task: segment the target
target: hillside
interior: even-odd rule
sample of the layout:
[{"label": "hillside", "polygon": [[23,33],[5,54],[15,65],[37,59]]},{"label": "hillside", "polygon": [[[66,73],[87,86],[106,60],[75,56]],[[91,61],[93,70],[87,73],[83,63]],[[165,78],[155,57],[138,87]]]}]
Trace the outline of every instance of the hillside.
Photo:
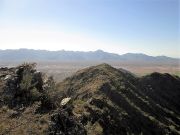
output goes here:
[{"label": "hillside", "polygon": [[180,135],[180,78],[178,77],[167,74],[153,73],[139,78],[130,72],[123,69],[116,69],[107,64],[103,64],[83,69],[78,71],[72,76],[57,84],[52,80],[54,79],[40,72],[36,71],[34,65],[25,64],[14,68],[1,68],[0,71],[0,94],[0,117],[0,134],[47,134],[54,135],[58,134],[63,135],[125,135],[133,134],[136,135],[163,135],[167,134],[172,135]]},{"label": "hillside", "polygon": [[[59,88],[65,92],[68,97],[76,96],[75,105],[78,101],[77,106],[81,106],[86,113],[82,112],[78,110],[78,115],[90,118],[92,126],[97,123],[103,130],[103,134],[147,134],[145,135],[152,134],[162,135],[167,134],[180,134],[179,130],[180,130],[179,95],[180,97],[180,78],[172,76],[168,74],[164,74],[154,73],[150,75],[141,78],[137,78],[131,74],[127,72],[123,72],[110,66],[106,64],[102,64],[97,66],[85,69],[78,72],[73,76],[67,79],[63,82],[59,84]],[[76,107],[75,109],[75,115],[76,113]],[[90,116],[86,116],[87,113]]]}]

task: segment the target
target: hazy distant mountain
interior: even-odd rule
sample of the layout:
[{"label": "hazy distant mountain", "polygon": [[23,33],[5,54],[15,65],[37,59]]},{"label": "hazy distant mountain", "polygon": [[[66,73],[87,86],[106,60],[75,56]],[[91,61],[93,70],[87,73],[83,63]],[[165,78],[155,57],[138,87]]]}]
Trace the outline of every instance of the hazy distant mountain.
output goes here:
[{"label": "hazy distant mountain", "polygon": [[44,61],[48,60],[52,60],[71,61],[83,60],[96,61],[103,61],[107,60],[114,61],[120,61],[143,62],[157,62],[178,63],[180,59],[167,57],[165,56],[160,56],[154,57],[139,53],[129,53],[121,55],[116,54],[112,53],[105,52],[101,50],[85,52],[79,51],[66,51],[62,50],[58,51],[36,50],[30,49],[20,49],[16,50],[0,50],[0,61],[15,61],[40,60],[44,60]]}]

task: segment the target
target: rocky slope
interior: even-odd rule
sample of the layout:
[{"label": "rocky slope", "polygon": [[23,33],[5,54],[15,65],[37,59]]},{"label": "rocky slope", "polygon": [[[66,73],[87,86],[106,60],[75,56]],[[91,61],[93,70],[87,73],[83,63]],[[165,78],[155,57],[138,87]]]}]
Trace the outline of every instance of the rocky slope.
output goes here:
[{"label": "rocky slope", "polygon": [[155,73],[139,78],[135,76],[131,73],[123,69],[116,69],[106,64],[90,67],[79,71],[72,76],[57,84],[55,84],[52,78],[48,78],[45,74],[36,71],[33,64],[25,64],[15,68],[0,68],[0,117],[0,134],[47,134],[54,135],[58,134],[63,135],[125,135],[133,134],[138,135],[146,134],[144,135],[180,135],[180,79],[179,77],[166,74]]},{"label": "rocky slope", "polygon": [[172,76],[168,74],[163,74],[155,73],[139,78],[136,77],[132,74],[121,69],[121,70],[116,69],[106,64],[96,66],[85,69],[78,72],[73,76],[68,78],[58,85],[60,90],[65,91],[65,95],[68,97],[73,97],[74,108],[72,111],[74,115],[82,119],[82,122],[89,134],[95,134],[99,132],[99,134],[140,134],[153,135],[176,134],[180,134],[180,104],[179,100],[180,94],[180,77]]}]

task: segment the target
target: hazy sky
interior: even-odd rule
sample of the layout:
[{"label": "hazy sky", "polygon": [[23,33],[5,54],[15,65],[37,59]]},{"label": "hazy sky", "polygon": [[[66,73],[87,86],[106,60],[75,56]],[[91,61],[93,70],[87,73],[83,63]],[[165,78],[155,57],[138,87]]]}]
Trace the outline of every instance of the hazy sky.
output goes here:
[{"label": "hazy sky", "polygon": [[99,49],[110,52],[121,54],[129,52],[136,53],[144,53],[150,55],[165,55],[173,57],[180,57],[180,31],[179,27],[180,19],[180,4],[179,0],[0,0],[0,49],[30,48],[35,49],[58,50],[64,49],[68,50],[91,51]]}]

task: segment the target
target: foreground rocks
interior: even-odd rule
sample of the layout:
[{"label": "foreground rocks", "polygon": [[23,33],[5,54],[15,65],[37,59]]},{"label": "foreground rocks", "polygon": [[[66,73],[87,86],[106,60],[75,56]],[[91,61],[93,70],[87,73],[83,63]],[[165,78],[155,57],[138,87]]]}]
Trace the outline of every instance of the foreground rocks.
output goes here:
[{"label": "foreground rocks", "polygon": [[[53,83],[54,83],[52,78],[49,78],[44,74],[35,70],[35,64],[24,64],[15,68],[5,69],[1,73],[1,79],[4,86],[1,90],[1,100],[2,104],[7,105],[11,108],[19,108],[28,106],[32,104],[37,101],[41,101],[42,107],[46,107],[46,109],[50,109],[53,108],[53,103],[51,103],[49,93],[53,88]],[[48,100],[50,101],[45,101]]]},{"label": "foreground rocks", "polygon": [[66,108],[66,110],[62,109],[58,110],[54,113],[51,116],[51,120],[52,122],[49,128],[49,134],[52,135],[58,135],[56,134],[61,135],[86,135],[87,133],[87,132],[82,123],[79,121],[78,120],[74,115],[73,117],[72,110],[70,108]]},{"label": "foreground rocks", "polygon": [[139,78],[133,74],[123,69],[116,69],[107,64],[103,64],[81,70],[76,73],[62,82],[57,84],[54,81],[52,77],[48,77],[43,73],[37,71],[34,64],[25,63],[17,67],[9,68],[0,68],[0,134],[4,135],[9,134],[15,135],[17,134],[30,135],[34,134],[41,135],[47,134],[54,135],[130,135],[128,134],[141,135],[143,134],[148,135],[180,135],[180,79],[179,77],[166,74],[155,73]]},{"label": "foreground rocks", "polygon": [[133,74],[121,69],[119,70],[114,68],[109,65],[105,64],[100,65],[84,69],[79,71],[71,77],[67,78],[62,82],[58,84],[59,90],[63,90],[66,96],[71,96],[75,97],[73,102],[74,106],[73,112],[81,121],[85,127],[88,134],[103,134],[107,135],[111,134],[115,135],[119,135],[133,134],[138,135],[142,134],[149,135],[163,135],[167,134],[172,135],[180,135],[180,103],[179,99],[180,95],[180,79],[179,77],[168,74],[153,73],[149,75],[139,78],[133,75]]}]

